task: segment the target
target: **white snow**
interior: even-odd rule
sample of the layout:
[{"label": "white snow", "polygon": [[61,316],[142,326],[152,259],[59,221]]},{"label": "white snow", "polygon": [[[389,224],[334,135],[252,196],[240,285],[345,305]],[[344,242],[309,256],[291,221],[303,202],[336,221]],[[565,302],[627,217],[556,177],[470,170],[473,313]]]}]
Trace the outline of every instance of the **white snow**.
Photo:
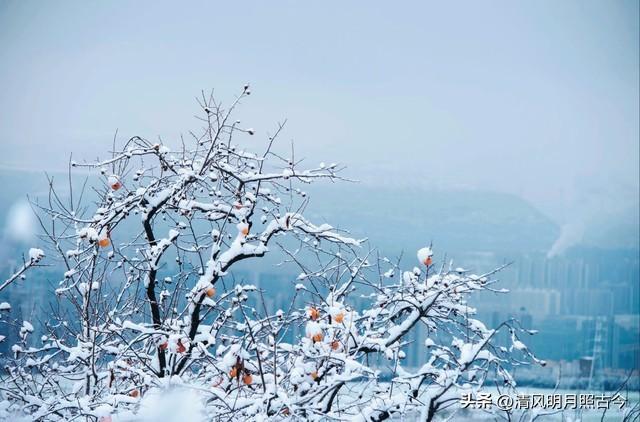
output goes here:
[{"label": "white snow", "polygon": [[82,239],[86,239],[90,241],[94,241],[94,242],[99,240],[99,236],[98,232],[95,228],[91,227],[85,227],[77,231],[77,236]]},{"label": "white snow", "polygon": [[42,249],[34,248],[30,248],[29,253],[30,260],[33,262],[37,262],[45,256],[44,252]]},{"label": "white snow", "polygon": [[429,247],[423,247],[417,251],[417,257],[420,263],[424,264],[428,258],[432,256],[433,254],[432,249]]}]

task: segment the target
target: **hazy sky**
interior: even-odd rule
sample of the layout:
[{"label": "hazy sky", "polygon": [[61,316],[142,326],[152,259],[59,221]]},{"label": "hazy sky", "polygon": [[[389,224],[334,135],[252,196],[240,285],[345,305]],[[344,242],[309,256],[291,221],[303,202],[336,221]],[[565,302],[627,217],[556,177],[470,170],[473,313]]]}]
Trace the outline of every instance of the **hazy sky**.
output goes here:
[{"label": "hazy sky", "polygon": [[[0,10],[0,166],[52,169],[64,167],[69,152],[88,159],[109,148],[115,129],[123,136],[163,137],[169,143],[199,124],[192,117],[197,110],[194,98],[203,89],[215,88],[221,99],[229,101],[245,82],[251,82],[253,94],[241,109],[242,122],[265,135],[279,120],[290,119],[283,141],[294,139],[299,154],[318,161],[340,161],[349,165],[349,175],[369,183],[394,183],[430,187],[460,186],[510,192],[524,196],[562,223],[574,215],[612,211],[615,207],[638,207],[638,101],[639,57],[638,1],[418,2],[202,2],[114,1],[43,2],[2,0]],[[266,137],[250,138],[260,150]]]}]

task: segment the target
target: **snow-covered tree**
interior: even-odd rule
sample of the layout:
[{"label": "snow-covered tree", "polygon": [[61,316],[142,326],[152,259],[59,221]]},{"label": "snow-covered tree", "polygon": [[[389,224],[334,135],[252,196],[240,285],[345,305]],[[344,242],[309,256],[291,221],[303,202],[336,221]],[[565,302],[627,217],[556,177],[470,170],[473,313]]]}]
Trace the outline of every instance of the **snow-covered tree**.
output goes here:
[{"label": "snow-covered tree", "polygon": [[[101,178],[91,189],[74,190],[71,176],[65,196],[52,187],[48,198],[37,202],[48,264],[63,265],[54,307],[42,316],[44,336],[33,339],[34,326],[28,321],[19,322],[20,341],[12,347],[13,356],[2,374],[0,415],[25,416],[33,420],[132,420],[164,402],[163,397],[187,397],[193,418],[207,420],[314,419],[380,421],[401,413],[431,420],[457,402],[460,390],[477,391],[488,382],[500,381],[501,389],[515,386],[508,369],[535,359],[518,337],[524,332],[514,320],[491,330],[473,317],[475,310],[467,303],[471,293],[493,289],[495,272],[476,276],[436,261],[430,247],[418,251],[419,266],[402,272],[399,264],[380,256],[365,241],[304,216],[309,199],[302,187],[318,179],[340,180],[340,167],[334,164],[306,168],[294,157],[275,153],[274,144],[283,127],[279,125],[258,154],[238,146],[256,133],[234,119],[235,107],[251,93],[248,85],[227,109],[210,96],[201,99],[203,130],[183,140],[174,152],[162,143],[135,136],[100,162],[70,162],[70,171],[88,172]],[[264,299],[270,292],[238,280],[234,269],[271,254],[301,275],[291,280],[292,302],[288,309],[269,309]],[[404,350],[419,325],[429,333],[421,353],[423,365],[413,371],[403,365]],[[510,346],[496,346],[495,338],[503,330],[510,339]],[[26,266],[40,261],[46,253],[37,249]]]}]

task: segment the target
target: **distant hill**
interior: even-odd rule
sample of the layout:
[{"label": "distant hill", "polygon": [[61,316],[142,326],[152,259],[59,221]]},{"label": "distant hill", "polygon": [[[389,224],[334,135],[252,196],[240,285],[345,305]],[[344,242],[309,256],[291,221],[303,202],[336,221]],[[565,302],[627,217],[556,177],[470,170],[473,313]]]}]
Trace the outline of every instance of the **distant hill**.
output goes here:
[{"label": "distant hill", "polygon": [[[523,253],[547,253],[560,234],[558,225],[528,202],[517,196],[503,193],[467,190],[430,190],[384,187],[348,182],[332,183],[325,182],[303,186],[312,198],[305,214],[315,221],[329,223],[337,227],[347,229],[356,237],[368,237],[373,245],[389,256],[395,256],[403,251],[412,255],[416,249],[432,241],[438,252],[453,255],[490,252],[499,257]],[[30,245],[7,244],[5,233],[8,211],[18,201],[27,197],[46,199],[47,182],[43,171],[26,171],[0,168],[0,228],[4,242],[0,247],[0,267],[6,265],[7,259],[15,259],[16,249]],[[637,247],[637,227],[613,226],[623,219],[612,219],[616,221],[601,221],[585,237],[585,243],[598,243],[598,247]],[[57,185],[66,191],[67,176],[63,173],[52,173]],[[620,232],[626,236],[625,244],[612,243],[611,239],[620,237]],[[74,178],[78,185],[85,178],[81,174]],[[89,182],[97,183],[97,176],[93,175]]]},{"label": "distant hill", "polygon": [[484,252],[490,251],[498,254],[522,252],[547,252],[560,233],[559,226],[523,199],[513,195],[492,192],[472,191],[416,190],[382,188],[352,183],[341,184],[310,186],[311,202],[309,206],[310,216],[325,219],[335,226],[347,228],[356,236],[368,236],[373,244],[383,249],[385,253],[393,255],[401,250],[412,251],[432,241],[438,250],[451,253]]}]

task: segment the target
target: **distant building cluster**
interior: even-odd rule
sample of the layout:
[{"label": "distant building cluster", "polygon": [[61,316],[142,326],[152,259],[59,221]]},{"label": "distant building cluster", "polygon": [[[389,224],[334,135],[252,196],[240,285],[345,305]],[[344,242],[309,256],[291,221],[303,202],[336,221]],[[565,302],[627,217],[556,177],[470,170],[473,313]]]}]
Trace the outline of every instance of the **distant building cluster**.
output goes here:
[{"label": "distant building cluster", "polygon": [[[640,367],[640,278],[638,256],[631,253],[608,251],[604,253],[587,252],[548,259],[542,254],[516,257],[512,266],[504,271],[501,286],[510,289],[509,295],[483,295],[479,309],[484,319],[495,324],[512,317],[519,319],[527,328],[536,329],[540,333],[527,340],[533,351],[542,359],[565,362],[565,376],[589,376],[590,366],[594,365],[594,377],[617,374],[620,370],[632,370]],[[583,371],[576,365],[571,362],[582,362]],[[480,268],[485,268],[487,263],[476,262]]]}]

